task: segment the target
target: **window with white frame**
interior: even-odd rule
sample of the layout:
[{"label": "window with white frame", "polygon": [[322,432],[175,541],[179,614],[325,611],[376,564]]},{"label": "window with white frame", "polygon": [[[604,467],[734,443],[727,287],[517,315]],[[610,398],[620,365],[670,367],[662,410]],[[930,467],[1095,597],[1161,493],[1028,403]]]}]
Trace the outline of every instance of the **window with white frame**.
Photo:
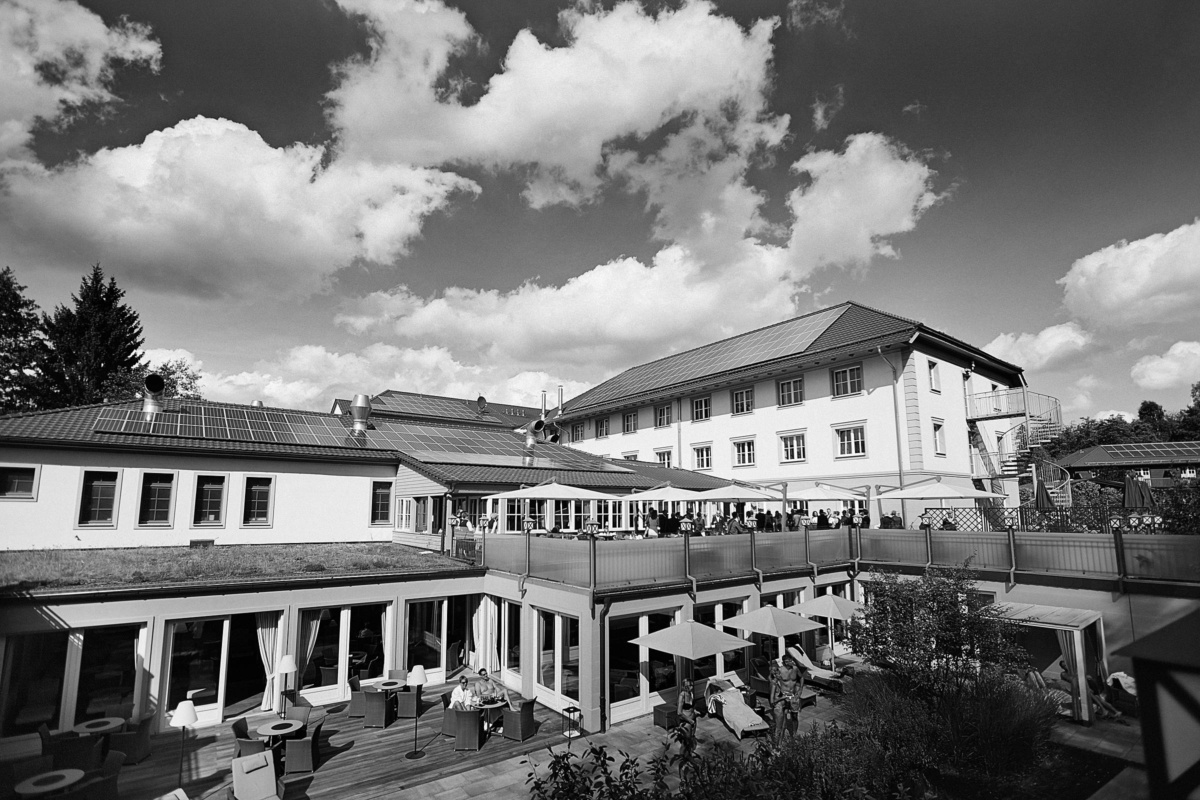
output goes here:
[{"label": "window with white frame", "polygon": [[929,383],[931,391],[941,393],[941,383],[938,362],[929,359],[928,363]]},{"label": "window with white frame", "polygon": [[578,442],[583,440],[584,436],[584,424],[581,422],[571,424],[570,434],[572,442]]},{"label": "window with white frame", "polygon": [[572,522],[571,501],[567,500],[554,500],[554,525],[561,530],[575,529],[575,527]]},{"label": "window with white frame", "polygon": [[87,470],[83,472],[78,522],[82,526],[111,526],[116,524],[117,501],[121,474],[117,471],[99,470]]},{"label": "window with white frame", "polygon": [[862,365],[854,365],[831,370],[832,393],[834,397],[841,397],[861,393],[863,389]]},{"label": "window with white frame", "polygon": [[731,391],[731,401],[732,415],[751,413],[754,409],[754,387],[747,387],[742,389]]},{"label": "window with white frame", "polygon": [[396,511],[395,528],[398,530],[412,530],[413,502],[412,498],[396,498],[395,513]]},{"label": "window with white frame", "polygon": [[1194,467],[1187,467],[1185,468],[1181,468],[1179,472],[1179,477],[1182,479],[1195,479],[1197,476],[1197,469]]},{"label": "window with white frame", "polygon": [[671,449],[655,450],[656,459],[660,466],[670,467],[672,462],[672,453]]},{"label": "window with white frame", "polygon": [[271,525],[273,498],[273,478],[268,476],[247,476],[245,483],[245,489],[242,524],[246,526],[267,526]]},{"label": "window with white frame", "polygon": [[8,465],[0,465],[0,500],[35,500],[38,486],[38,468],[34,466]]},{"label": "window with white frame", "polygon": [[596,438],[603,438],[609,436],[609,417],[603,417],[601,418],[597,418],[594,422]]},{"label": "window with white frame", "polygon": [[193,519],[193,525],[200,526],[210,525],[215,526],[224,523],[224,512],[227,478],[223,475],[203,475],[197,475],[196,482],[196,492]]},{"label": "window with white frame", "polygon": [[393,481],[371,481],[371,505],[370,524],[375,525],[390,525],[392,521],[392,507]]},{"label": "window with white frame", "polygon": [[802,432],[791,433],[780,435],[780,453],[781,461],[785,462],[806,461],[806,434]]},{"label": "window with white frame", "polygon": [[711,419],[711,396],[692,398],[692,421],[702,421]]},{"label": "window with white frame", "polygon": [[755,464],[755,444],[754,440],[743,440],[733,442],[734,466],[751,466]]},{"label": "window with white frame", "polygon": [[672,420],[672,416],[671,412],[672,408],[670,404],[655,407],[655,427],[665,427],[671,424]]},{"label": "window with white frame", "polygon": [[625,453],[621,456],[625,460],[629,460],[634,461],[638,460],[638,452],[631,452],[629,453]]},{"label": "window with white frame", "polygon": [[865,426],[857,425],[836,429],[837,449],[837,457],[857,457],[866,455],[865,432]]},{"label": "window with white frame", "polygon": [[138,524],[144,526],[169,526],[172,521],[172,503],[175,478],[174,473],[144,472],[142,476],[142,481],[139,508]]},{"label": "window with white frame", "polygon": [[632,411],[630,412],[624,412],[622,419],[622,429],[624,434],[635,433],[638,429],[638,411]]},{"label": "window with white frame", "polygon": [[694,469],[699,470],[707,470],[712,468],[711,445],[693,446],[693,457]]},{"label": "window with white frame", "polygon": [[804,401],[803,378],[798,377],[788,380],[779,381],[777,385],[778,403],[779,406],[787,406],[800,404]]},{"label": "window with white frame", "polygon": [[932,429],[934,446],[936,455],[943,456],[946,454],[945,429],[944,421],[936,419],[932,421]]},{"label": "window with white frame", "polygon": [[1136,476],[1140,479],[1149,480],[1151,477],[1151,470],[1147,468],[1141,468],[1136,470]]}]

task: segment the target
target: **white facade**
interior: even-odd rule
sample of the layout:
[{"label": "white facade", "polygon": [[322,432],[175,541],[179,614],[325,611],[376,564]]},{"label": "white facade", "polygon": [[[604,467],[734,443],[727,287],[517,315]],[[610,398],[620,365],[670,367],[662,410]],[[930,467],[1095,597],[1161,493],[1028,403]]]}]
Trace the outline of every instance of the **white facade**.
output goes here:
[{"label": "white facade", "polygon": [[[4,447],[0,449],[0,469],[33,471],[33,491],[0,495],[0,547],[7,549],[186,546],[193,540],[212,540],[217,544],[271,544],[309,542],[391,541],[394,515],[393,485],[397,471],[395,463],[310,461],[88,449]],[[84,506],[93,481],[110,482],[115,475],[111,513],[102,507],[89,516]],[[209,486],[210,502],[204,506],[198,497],[202,484]],[[387,498],[386,510],[375,505],[376,492]]]}]

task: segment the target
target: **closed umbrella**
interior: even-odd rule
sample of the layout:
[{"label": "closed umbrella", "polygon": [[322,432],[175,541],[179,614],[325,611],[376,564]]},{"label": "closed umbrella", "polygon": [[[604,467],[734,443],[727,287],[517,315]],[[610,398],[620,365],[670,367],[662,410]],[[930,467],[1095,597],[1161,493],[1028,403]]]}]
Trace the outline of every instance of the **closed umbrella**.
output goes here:
[{"label": "closed umbrella", "polygon": [[1141,491],[1137,484],[1140,483],[1134,477],[1132,472],[1128,471],[1125,473],[1124,486],[1124,507],[1129,508],[1136,509],[1141,507],[1142,500]]},{"label": "closed umbrella", "polygon": [[1142,498],[1142,507],[1148,509],[1155,509],[1155,501],[1152,494],[1150,482],[1146,480],[1138,480],[1139,488]]},{"label": "closed umbrella", "polygon": [[732,617],[723,621],[721,625],[773,637],[780,638],[822,628],[821,624],[773,606],[764,606],[754,611]]},{"label": "closed umbrella", "polygon": [[1034,507],[1040,510],[1053,510],[1057,507],[1044,482],[1039,481],[1035,492]]}]

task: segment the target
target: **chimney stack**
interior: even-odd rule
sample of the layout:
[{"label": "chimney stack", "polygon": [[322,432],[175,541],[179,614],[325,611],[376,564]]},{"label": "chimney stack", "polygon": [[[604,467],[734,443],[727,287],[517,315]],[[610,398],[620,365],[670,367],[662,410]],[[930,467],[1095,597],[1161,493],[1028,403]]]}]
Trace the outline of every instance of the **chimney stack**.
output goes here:
[{"label": "chimney stack", "polygon": [[356,433],[364,433],[368,428],[368,424],[371,414],[371,405],[369,397],[364,394],[357,394],[353,399],[350,409],[352,420],[352,430]]},{"label": "chimney stack", "polygon": [[142,412],[146,421],[150,421],[156,413],[163,411],[163,402],[165,387],[165,381],[162,376],[155,373],[149,373],[144,380],[144,388]]}]

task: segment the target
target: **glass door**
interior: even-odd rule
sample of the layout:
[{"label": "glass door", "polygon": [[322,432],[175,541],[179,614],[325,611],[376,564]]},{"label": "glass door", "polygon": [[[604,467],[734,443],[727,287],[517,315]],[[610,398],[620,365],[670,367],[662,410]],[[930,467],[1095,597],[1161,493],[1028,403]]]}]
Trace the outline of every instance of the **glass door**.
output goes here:
[{"label": "glass door", "polygon": [[230,621],[228,617],[177,620],[171,623],[168,638],[168,662],[167,701],[161,710],[166,721],[181,701],[191,700],[195,705],[200,723],[220,722],[224,703],[225,683],[222,679],[227,670],[229,629]]},{"label": "glass door", "polygon": [[631,640],[666,628],[676,623],[676,611],[660,611],[642,615],[610,619],[608,630],[608,687],[609,719],[613,724],[648,713],[656,705],[673,702],[677,685],[678,659],[668,654],[631,644]]},{"label": "glass door", "polygon": [[556,711],[579,702],[580,678],[579,619],[542,610],[537,613],[538,626],[537,641],[538,663],[535,684],[535,698]]}]

